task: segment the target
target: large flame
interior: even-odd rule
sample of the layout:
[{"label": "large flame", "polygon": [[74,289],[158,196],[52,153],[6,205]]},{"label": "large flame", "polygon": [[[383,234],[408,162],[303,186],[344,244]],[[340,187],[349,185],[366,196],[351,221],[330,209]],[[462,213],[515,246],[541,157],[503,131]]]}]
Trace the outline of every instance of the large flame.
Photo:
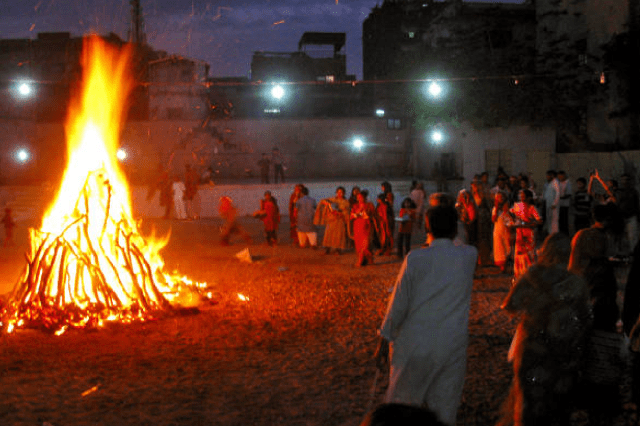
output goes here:
[{"label": "large flame", "polygon": [[97,36],[85,38],[83,54],[83,84],[81,94],[71,106],[65,128],[68,148],[68,162],[58,194],[44,216],[40,230],[30,229],[31,246],[26,270],[13,292],[3,315],[3,327],[8,330],[23,326],[39,326],[63,332],[67,327],[98,326],[106,320],[128,321],[147,318],[151,313],[169,308],[180,299],[193,298],[195,289],[202,286],[164,272],[164,264],[159,252],[166,243],[166,239],[143,238],[133,217],[128,185],[115,157],[128,97],[134,83],[129,73],[131,53],[131,47],[119,49],[109,45]]}]

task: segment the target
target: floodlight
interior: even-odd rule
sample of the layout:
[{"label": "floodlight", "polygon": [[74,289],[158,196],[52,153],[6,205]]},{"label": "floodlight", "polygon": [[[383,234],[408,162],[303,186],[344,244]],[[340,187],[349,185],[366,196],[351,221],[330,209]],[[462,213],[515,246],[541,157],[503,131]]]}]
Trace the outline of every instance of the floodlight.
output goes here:
[{"label": "floodlight", "polygon": [[16,161],[20,163],[24,163],[28,162],[31,156],[29,152],[26,148],[20,148],[14,153]]},{"label": "floodlight", "polygon": [[25,97],[30,95],[32,93],[32,89],[30,85],[26,83],[22,83],[18,86],[18,90],[20,94],[20,95],[25,96]]},{"label": "floodlight", "polygon": [[129,156],[124,148],[119,148],[116,153],[116,158],[117,156],[118,160],[123,161]]},{"label": "floodlight", "polygon": [[438,97],[441,93],[442,92],[442,88],[438,83],[434,81],[433,83],[432,81],[428,88],[429,93],[434,97]]},{"label": "floodlight", "polygon": [[439,144],[443,141],[444,137],[443,133],[439,130],[434,130],[431,134],[431,139],[435,144]]},{"label": "floodlight", "polygon": [[272,88],[271,93],[272,97],[279,100],[282,99],[285,93],[285,92],[282,86],[278,85],[277,85]]}]

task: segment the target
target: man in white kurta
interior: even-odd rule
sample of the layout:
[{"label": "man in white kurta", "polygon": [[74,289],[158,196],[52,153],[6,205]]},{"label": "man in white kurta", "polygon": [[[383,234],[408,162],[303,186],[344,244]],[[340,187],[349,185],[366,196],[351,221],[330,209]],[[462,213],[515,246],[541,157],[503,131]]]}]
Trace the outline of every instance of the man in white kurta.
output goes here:
[{"label": "man in white kurta", "polygon": [[556,177],[556,172],[550,169],[546,174],[547,184],[546,182],[543,196],[545,201],[546,208],[545,215],[545,227],[548,233],[551,234],[559,232],[559,210],[560,192],[559,183]]},{"label": "man in white kurta", "polygon": [[[435,238],[428,248],[411,251],[405,259],[398,277],[380,332],[382,338],[391,345],[390,379],[385,401],[426,406],[445,424],[455,425],[457,411],[461,397],[466,369],[466,355],[468,343],[468,321],[473,278],[477,260],[477,251],[475,247],[452,242],[457,230],[457,214],[452,207],[436,207],[426,213],[430,229]],[[434,229],[435,219],[449,227],[449,232]]]}]

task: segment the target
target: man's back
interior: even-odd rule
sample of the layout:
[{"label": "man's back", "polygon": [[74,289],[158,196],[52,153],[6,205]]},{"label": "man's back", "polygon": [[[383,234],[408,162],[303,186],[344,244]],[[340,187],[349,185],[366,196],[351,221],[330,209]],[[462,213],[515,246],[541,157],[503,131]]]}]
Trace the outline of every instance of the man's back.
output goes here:
[{"label": "man's back", "polygon": [[306,194],[295,203],[298,209],[297,224],[297,229],[302,232],[311,232],[315,231],[315,227],[313,223],[316,207],[316,200]]}]

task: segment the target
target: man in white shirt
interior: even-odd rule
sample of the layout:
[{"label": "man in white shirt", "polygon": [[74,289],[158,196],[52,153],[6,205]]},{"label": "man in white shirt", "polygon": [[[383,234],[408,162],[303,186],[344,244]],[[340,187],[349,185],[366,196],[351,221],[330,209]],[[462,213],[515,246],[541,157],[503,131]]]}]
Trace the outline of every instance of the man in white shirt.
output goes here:
[{"label": "man in white shirt", "polygon": [[553,170],[548,170],[546,174],[547,183],[545,185],[543,197],[545,202],[546,209],[545,212],[545,227],[549,235],[559,231],[559,212],[560,190],[558,181],[556,177],[556,172]]},{"label": "man in white shirt", "polygon": [[176,218],[182,220],[186,219],[187,217],[186,209],[184,199],[184,194],[186,190],[186,187],[183,181],[181,181],[179,177],[176,176],[172,185],[173,197]]},{"label": "man in white shirt", "polygon": [[557,177],[559,189],[559,231],[569,235],[569,208],[571,204],[572,190],[571,181],[567,179],[567,174],[562,170],[558,172]]},{"label": "man in white shirt", "polygon": [[461,398],[467,364],[468,323],[473,277],[477,260],[477,249],[473,246],[454,244],[453,239],[457,233],[457,213],[453,206],[436,206],[427,211],[428,228],[434,239],[428,248],[411,251],[405,259],[397,279],[380,332],[381,339],[376,355],[379,365],[383,365],[388,358],[390,342],[393,349],[391,358],[389,384],[385,399],[386,403],[399,403],[429,407],[444,424],[454,426],[456,422],[456,414]]}]

